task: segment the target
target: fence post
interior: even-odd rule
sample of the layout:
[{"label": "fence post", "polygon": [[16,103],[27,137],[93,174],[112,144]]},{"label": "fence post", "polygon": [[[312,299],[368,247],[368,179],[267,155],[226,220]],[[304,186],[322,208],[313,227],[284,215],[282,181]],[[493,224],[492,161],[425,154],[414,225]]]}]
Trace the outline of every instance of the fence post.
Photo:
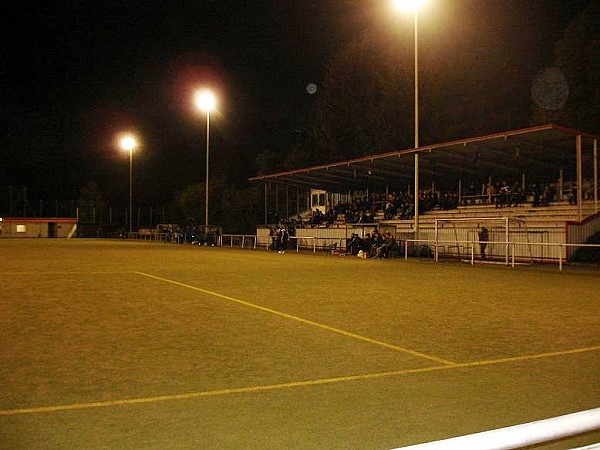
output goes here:
[{"label": "fence post", "polygon": [[[562,271],[562,252],[559,251],[559,271]],[[566,246],[565,249],[566,251]]]},{"label": "fence post", "polygon": [[471,264],[473,267],[474,263],[474,251],[475,245],[473,241],[470,242],[471,246]]},{"label": "fence post", "polygon": [[512,255],[511,253],[512,263],[512,268],[516,267],[515,266],[515,243],[513,242],[511,242],[511,249]]}]

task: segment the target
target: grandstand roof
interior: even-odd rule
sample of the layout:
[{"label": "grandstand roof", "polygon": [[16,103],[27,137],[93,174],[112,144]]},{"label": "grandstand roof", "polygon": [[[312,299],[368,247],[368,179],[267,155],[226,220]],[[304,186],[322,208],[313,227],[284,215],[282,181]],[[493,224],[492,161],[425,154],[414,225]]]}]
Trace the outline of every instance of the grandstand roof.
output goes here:
[{"label": "grandstand roof", "polygon": [[421,184],[425,186],[434,181],[437,186],[450,188],[456,187],[459,179],[477,182],[485,180],[490,176],[495,180],[501,179],[512,180],[520,179],[521,174],[525,173],[528,180],[545,182],[557,179],[559,167],[564,170],[565,179],[576,180],[576,136],[582,136],[583,166],[591,169],[593,157],[592,147],[594,140],[599,140],[600,136],[556,125],[545,125],[469,138],[402,150],[397,150],[326,164],[267,175],[252,177],[250,181],[287,184],[307,188],[318,188],[334,192],[340,192],[368,187],[381,186],[404,188],[414,181],[414,154],[419,153],[419,175]]}]

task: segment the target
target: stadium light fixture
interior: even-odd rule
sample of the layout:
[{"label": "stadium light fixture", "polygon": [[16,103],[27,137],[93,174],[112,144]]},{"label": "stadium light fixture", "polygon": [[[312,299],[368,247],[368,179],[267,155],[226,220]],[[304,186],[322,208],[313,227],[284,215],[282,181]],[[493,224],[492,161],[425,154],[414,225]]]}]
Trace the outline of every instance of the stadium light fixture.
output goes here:
[{"label": "stadium light fixture", "polygon": [[133,188],[133,154],[134,150],[138,147],[138,142],[135,136],[131,134],[124,134],[119,141],[121,149],[125,151],[129,152],[130,167],[129,180],[129,231],[132,232],[133,231],[132,222]]},{"label": "stadium light fixture", "polygon": [[205,227],[208,227],[209,223],[209,163],[210,129],[210,112],[216,107],[216,98],[212,92],[207,89],[203,89],[196,92],[194,96],[194,101],[198,109],[206,112],[206,171],[205,194]]},{"label": "stadium light fixture", "polygon": [[396,8],[400,9],[400,10],[413,12],[419,10],[428,0],[394,0],[394,4]]}]

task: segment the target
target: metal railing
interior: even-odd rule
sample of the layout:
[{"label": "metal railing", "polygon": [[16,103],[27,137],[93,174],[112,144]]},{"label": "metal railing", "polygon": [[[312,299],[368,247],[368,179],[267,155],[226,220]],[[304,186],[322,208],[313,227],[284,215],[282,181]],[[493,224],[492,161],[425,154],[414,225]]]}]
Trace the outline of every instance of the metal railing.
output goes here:
[{"label": "metal railing", "polygon": [[[297,253],[302,249],[306,249],[311,250],[314,255],[318,251],[330,251],[332,250],[345,251],[345,238],[319,237],[313,237],[311,236],[303,237],[289,236],[289,242],[295,241],[295,246],[293,243],[292,245]],[[274,250],[275,241],[273,240],[263,244],[267,250]]]},{"label": "metal railing", "polygon": [[[505,262],[505,265],[509,265],[514,268],[516,264],[517,260],[515,256],[515,247],[520,246],[537,246],[558,248],[558,258],[550,258],[545,261],[556,261],[561,272],[563,270],[563,266],[567,261],[567,248],[600,248],[600,244],[577,244],[555,243],[535,243],[504,241],[486,241],[485,244],[497,244],[505,246],[506,250],[505,255],[500,255]],[[477,241],[435,240],[427,239],[406,239],[404,247],[404,259],[408,260],[408,253],[409,243],[417,244],[422,243],[422,247],[433,248],[433,256],[436,262],[439,262],[440,248],[444,248],[444,244],[452,244],[457,247],[461,244],[464,244],[464,248],[468,248],[468,254],[470,258],[470,264],[473,266],[476,260],[475,255],[475,248],[483,242]],[[414,251],[419,252],[420,248],[416,247]],[[521,256],[521,260],[525,259]]]},{"label": "metal railing", "polygon": [[[256,250],[257,246],[257,240],[258,240],[256,235],[249,235],[227,234],[223,234],[221,237],[221,246],[229,246],[230,248],[237,247],[246,248],[246,242],[251,241],[251,247]],[[229,245],[226,244],[229,243]]]},{"label": "metal railing", "polygon": [[395,449],[396,450],[478,450],[482,449],[491,450],[502,450],[517,449],[532,446],[536,444],[546,443],[594,431],[600,429],[600,408],[589,410],[518,425],[437,441],[409,446]]},{"label": "metal railing", "polygon": [[184,242],[185,236],[181,234],[176,233],[142,232],[122,232],[124,233],[119,233],[114,236],[115,238],[120,239],[137,240],[154,242],[175,243],[180,243]]}]

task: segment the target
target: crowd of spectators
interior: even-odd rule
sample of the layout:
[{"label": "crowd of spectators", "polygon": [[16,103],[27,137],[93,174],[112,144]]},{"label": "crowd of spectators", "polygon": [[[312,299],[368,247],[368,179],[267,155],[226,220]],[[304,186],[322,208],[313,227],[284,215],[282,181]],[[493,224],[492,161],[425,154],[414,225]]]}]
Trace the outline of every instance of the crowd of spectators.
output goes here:
[{"label": "crowd of spectators", "polygon": [[[314,210],[308,222],[311,227],[322,225],[331,225],[341,221],[349,224],[374,223],[380,210],[383,214],[383,219],[387,220],[398,219],[411,219],[414,215],[414,197],[403,192],[386,194],[373,193],[369,197],[365,196],[357,197],[350,202],[343,202],[327,209],[324,213],[318,209]],[[458,196],[453,193],[443,193],[428,191],[422,191],[419,198],[419,211],[423,212],[434,209],[452,209],[458,207]]]},{"label": "crowd of spectators", "polygon": [[[465,205],[478,203],[494,205],[498,208],[519,206],[526,202],[531,202],[532,206],[547,206],[558,200],[559,196],[555,183],[539,184],[531,184],[524,190],[519,182],[509,183],[503,179],[494,183],[468,184],[464,187],[460,200],[457,192],[444,192],[429,190],[422,190],[419,195],[419,212],[422,213],[433,210],[448,210],[457,208],[460,204]],[[391,220],[413,219],[414,215],[414,197],[404,192],[392,192],[387,194],[381,193],[372,193],[368,196],[358,196],[351,200],[339,203],[323,212],[318,208],[312,211],[310,216],[304,220],[301,216],[279,220],[279,217],[269,223],[282,223],[288,228],[290,235],[294,235],[294,229],[306,226],[314,227],[321,226],[327,226],[339,223],[354,224],[369,224],[376,223],[376,219]],[[566,183],[562,198],[568,198],[570,204],[576,204],[576,190],[571,183]]]},{"label": "crowd of spectators", "polygon": [[[509,207],[515,207],[527,202],[530,197],[532,206],[536,207],[541,206],[547,206],[556,201],[559,197],[555,183],[540,184],[536,183],[531,184],[524,190],[520,182],[514,182],[511,184],[504,179],[495,183],[482,183],[480,191],[473,182],[464,190],[461,203],[465,205],[473,203],[490,204],[494,204],[496,208]],[[574,195],[569,195],[569,201],[572,205],[574,201]]]},{"label": "crowd of spectators", "polygon": [[220,233],[219,229],[215,227],[189,226],[180,229],[179,226],[173,225],[168,230],[162,229],[159,224],[159,232],[170,234],[176,238],[175,240],[180,243],[190,243],[194,245],[207,246],[217,246],[220,242]]},{"label": "crowd of spectators", "polygon": [[[497,208],[508,207],[515,207],[527,202],[530,202],[533,207],[547,206],[561,200],[567,200],[571,206],[577,204],[577,187],[575,182],[571,181],[566,181],[560,188],[558,182],[538,183],[531,183],[524,187],[520,182],[516,181],[511,184],[505,180],[501,180],[494,183],[482,183],[480,190],[475,183],[470,183],[463,192],[462,201],[463,205],[473,203],[477,198],[477,202],[484,204],[494,204]],[[583,199],[589,199],[593,197],[593,190],[592,181],[588,179],[583,179],[582,194]]]},{"label": "crowd of spectators", "polygon": [[[294,236],[297,228],[333,225],[337,223],[358,224],[375,224],[376,218],[385,220],[402,219],[411,219],[414,215],[414,198],[406,193],[393,192],[386,194],[373,193],[368,196],[358,196],[351,201],[342,202],[327,209],[325,213],[316,208],[306,220],[299,216],[278,220],[279,227],[271,230],[272,247],[282,252],[286,250],[288,236]],[[475,203],[492,205],[497,208],[510,207],[517,207],[526,202],[531,202],[533,207],[546,206],[560,199],[567,199],[572,206],[577,202],[577,193],[575,183],[565,183],[559,194],[556,183],[537,184],[529,184],[525,190],[519,182],[510,183],[504,180],[493,183],[482,183],[478,189],[474,183],[468,185],[463,191],[461,202],[458,193],[452,192],[443,193],[430,190],[419,192],[419,209],[421,213],[426,211],[455,209],[461,204]],[[381,234],[376,230],[371,233],[367,233],[362,237],[355,233],[346,242],[346,253],[367,258],[391,258],[399,252],[400,247],[394,236],[388,232]]]},{"label": "crowd of spectators", "polygon": [[367,258],[381,258],[379,259],[394,257],[398,252],[399,247],[395,237],[389,232],[387,232],[382,236],[376,229],[372,234],[367,232],[362,239],[358,234],[353,233],[350,239],[347,240],[346,247],[347,254]]}]

